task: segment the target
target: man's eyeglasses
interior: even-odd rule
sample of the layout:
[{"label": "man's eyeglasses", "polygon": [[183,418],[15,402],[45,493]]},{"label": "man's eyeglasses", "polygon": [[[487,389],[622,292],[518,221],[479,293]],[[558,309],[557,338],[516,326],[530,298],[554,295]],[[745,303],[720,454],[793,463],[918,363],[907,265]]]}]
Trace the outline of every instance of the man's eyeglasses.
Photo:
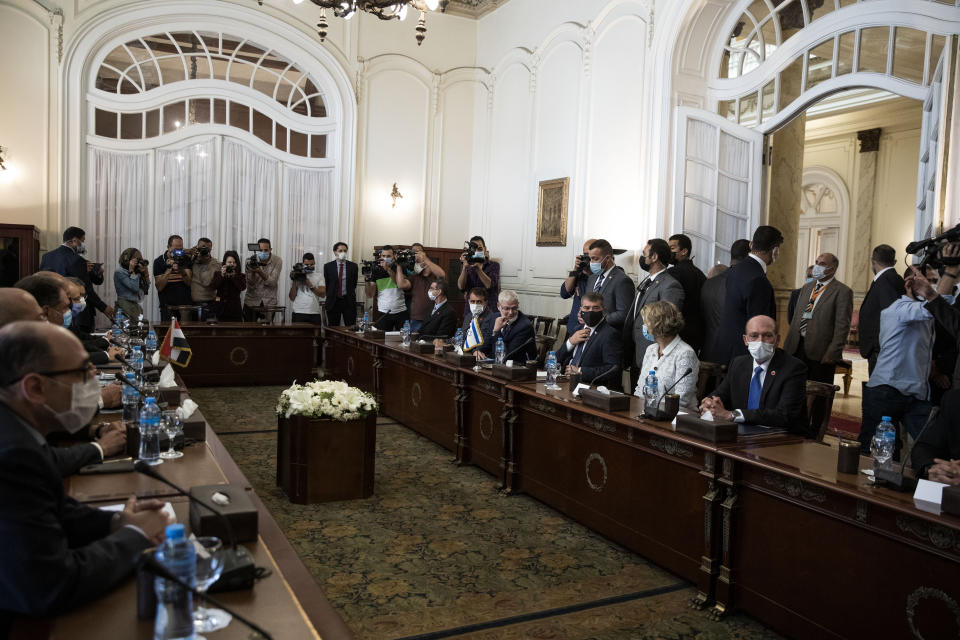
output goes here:
[{"label": "man's eyeglasses", "polygon": [[89,360],[82,366],[77,368],[52,371],[48,371],[34,372],[38,375],[41,375],[47,377],[53,377],[65,375],[81,373],[83,376],[81,381],[85,383],[91,376],[95,376],[97,372],[96,366]]}]

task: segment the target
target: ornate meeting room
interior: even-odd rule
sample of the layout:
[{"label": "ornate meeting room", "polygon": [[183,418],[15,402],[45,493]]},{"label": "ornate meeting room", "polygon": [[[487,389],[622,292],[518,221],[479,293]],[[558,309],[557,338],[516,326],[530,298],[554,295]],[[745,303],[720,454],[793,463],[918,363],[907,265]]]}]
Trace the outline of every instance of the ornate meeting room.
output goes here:
[{"label": "ornate meeting room", "polygon": [[960,639],[960,0],[0,0],[0,640],[247,640],[607,640]]}]

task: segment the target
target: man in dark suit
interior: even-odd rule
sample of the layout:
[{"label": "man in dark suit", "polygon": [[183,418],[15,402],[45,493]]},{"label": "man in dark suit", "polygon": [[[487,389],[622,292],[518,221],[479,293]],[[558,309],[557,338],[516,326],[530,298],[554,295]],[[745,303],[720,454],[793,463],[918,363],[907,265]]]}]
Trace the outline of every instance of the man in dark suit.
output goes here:
[{"label": "man in dark suit", "polygon": [[[716,336],[721,324],[725,300],[725,286],[728,266],[719,264],[710,270],[709,276],[702,286],[700,294],[700,306],[705,328],[704,343],[700,356],[701,362],[718,362],[714,351]],[[729,267],[736,265],[746,258],[749,253],[749,239],[738,239],[731,246]]]},{"label": "man in dark suit", "polygon": [[356,323],[356,291],[359,270],[357,263],[347,260],[348,245],[343,242],[337,242],[333,248],[335,260],[328,262],[324,265],[324,276],[326,288],[326,299],[325,303],[328,325],[335,326],[342,324],[349,327]]},{"label": "man in dark suit", "polygon": [[810,380],[833,384],[836,366],[843,358],[843,348],[847,341],[852,313],[853,290],[834,277],[840,262],[834,254],[824,253],[817,257],[812,273],[815,280],[804,285],[799,296],[799,303],[790,321],[789,332],[783,347],[785,351],[803,361],[807,367]]},{"label": "man in dark suit", "polygon": [[703,346],[705,328],[703,318],[700,312],[700,304],[701,290],[706,278],[705,274],[695,266],[692,260],[692,243],[690,238],[684,234],[673,234],[668,240],[672,256],[671,261],[670,273],[681,285],[684,291],[684,305],[682,311],[684,326],[679,335],[698,355]]},{"label": "man in dark suit", "polygon": [[[76,277],[83,281],[87,295],[87,306],[73,320],[82,330],[89,332],[93,331],[95,323],[95,309],[99,311],[112,320],[114,316],[114,309],[106,304],[98,295],[95,290],[91,279],[94,265],[81,257],[86,251],[84,243],[85,237],[85,231],[77,227],[69,227],[62,233],[63,245],[45,254],[41,260],[40,269],[57,273],[65,277]],[[99,278],[102,283],[102,273]]]},{"label": "man in dark suit", "polygon": [[806,410],[806,384],[807,372],[805,364],[776,347],[779,337],[774,319],[766,316],[755,316],[748,321],[741,341],[750,353],[734,358],[729,365],[727,375],[717,389],[701,402],[701,412],[709,411],[715,419],[782,428],[805,437],[812,437]]},{"label": "man in dark suit", "polygon": [[722,323],[715,340],[713,352],[719,364],[728,364],[735,356],[746,354],[747,350],[741,338],[747,320],[757,315],[776,317],[776,305],[773,287],[766,276],[766,270],[779,256],[779,247],[784,241],[782,234],[773,226],[759,226],[754,233],[748,257],[727,271],[723,317]]},{"label": "man in dark suit", "polygon": [[[801,287],[792,290],[788,301],[787,314],[787,319],[789,323],[793,317],[803,284]],[[805,280],[804,285],[813,282],[815,279],[812,274],[813,268],[813,264],[807,267],[805,274]]]},{"label": "man in dark suit", "polygon": [[[486,289],[482,287],[475,287],[468,292],[466,300],[466,307],[469,314],[461,326],[464,336],[464,352],[472,352],[479,360],[488,357],[481,348],[493,342],[492,336],[494,323],[498,313],[490,310],[487,304]],[[478,338],[482,338],[482,342],[476,342],[472,339],[468,339],[468,335],[473,331],[472,326],[475,318],[479,328]]]},{"label": "man in dark suit", "polygon": [[132,496],[122,512],[109,512],[84,505],[65,495],[62,482],[44,439],[50,429],[71,429],[88,421],[96,407],[96,373],[78,340],[64,328],[38,322],[16,322],[0,330],[0,361],[5,363],[0,375],[0,496],[0,592],[0,630],[4,630],[12,615],[54,616],[103,595],[133,571],[138,553],[161,541],[168,519],[159,500],[138,502]]},{"label": "man in dark suit", "polygon": [[427,292],[428,296],[433,302],[433,308],[420,327],[419,333],[423,338],[444,339],[452,337],[456,331],[459,317],[447,299],[449,289],[448,284],[443,280],[437,280],[430,284]]},{"label": "man in dark suit", "polygon": [[[682,286],[670,273],[667,266],[671,256],[668,243],[664,239],[656,238],[648,241],[639,260],[640,267],[649,274],[640,284],[626,315],[622,334],[624,342],[624,346],[631,369],[631,389],[635,389],[640,376],[644,355],[647,348],[654,341],[644,335],[644,325],[639,313],[648,304],[660,300],[669,301],[682,311],[685,301]],[[629,343],[633,343],[633,356],[629,355]]]},{"label": "man in dark suit", "polygon": [[604,298],[604,308],[610,310],[606,318],[607,323],[618,329],[623,326],[627,309],[631,303],[633,295],[633,285],[632,281],[622,268],[615,264],[612,245],[606,240],[600,239],[593,242],[590,246],[589,253],[591,274],[587,281],[585,292],[599,293]]},{"label": "man in dark suit", "polygon": [[895,270],[896,256],[894,248],[882,243],[873,249],[871,264],[874,277],[860,308],[858,329],[859,349],[862,356],[868,360],[868,372],[872,374],[876,364],[880,349],[879,337],[881,312],[893,302],[905,294],[904,280]]},{"label": "man in dark suit", "polygon": [[555,354],[558,361],[567,374],[580,373],[582,382],[603,385],[614,391],[622,391],[621,369],[622,347],[619,332],[606,321],[604,315],[603,297],[596,293],[588,292],[582,297],[579,315],[581,323]]},{"label": "man in dark suit", "polygon": [[494,318],[490,342],[482,347],[484,353],[489,357],[494,357],[496,341],[501,337],[504,341],[506,360],[523,361],[537,359],[537,348],[533,326],[528,317],[519,310],[519,298],[514,290],[502,290],[498,297],[498,307],[499,315]]}]

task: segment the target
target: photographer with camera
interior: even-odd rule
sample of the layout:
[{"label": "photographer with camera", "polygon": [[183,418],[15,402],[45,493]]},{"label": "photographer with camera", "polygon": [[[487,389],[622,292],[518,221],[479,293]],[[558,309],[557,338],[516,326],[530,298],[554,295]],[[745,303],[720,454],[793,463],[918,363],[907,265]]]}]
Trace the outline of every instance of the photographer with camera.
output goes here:
[{"label": "photographer with camera", "polygon": [[411,248],[414,254],[414,262],[412,271],[406,274],[411,284],[410,294],[411,298],[411,330],[417,333],[423,323],[430,317],[432,308],[434,304],[429,297],[428,290],[435,281],[446,279],[444,270],[431,260],[427,255],[421,243],[412,243]]},{"label": "photographer with camera", "polygon": [[329,293],[325,303],[328,325],[333,326],[353,326],[356,322],[356,287],[358,278],[359,268],[355,262],[347,260],[348,245],[343,242],[338,242],[333,246],[334,260],[325,264],[323,272],[325,284],[325,288]]},{"label": "photographer with camera", "polygon": [[189,254],[183,248],[183,240],[181,236],[175,234],[169,236],[166,251],[155,259],[153,265],[153,272],[160,305],[161,320],[165,322],[169,320],[172,315],[168,307],[192,304],[190,285],[192,279],[191,262]]},{"label": "photographer with camera", "polygon": [[117,300],[116,305],[129,318],[135,319],[144,313],[141,303],[144,296],[149,292],[150,282],[147,261],[143,259],[141,252],[137,248],[130,247],[123,251],[119,259],[119,266],[115,271],[113,277]]},{"label": "photographer with camera", "polygon": [[213,305],[215,296],[215,289],[210,286],[216,273],[220,271],[222,265],[212,255],[212,240],[204,237],[199,239],[195,247],[188,251],[192,258],[192,265],[191,269],[192,275],[190,286],[193,303],[204,307],[204,317]]},{"label": "photographer with camera", "polygon": [[214,274],[210,286],[215,292],[214,312],[219,320],[225,322],[241,322],[243,317],[241,294],[246,288],[246,277],[242,271],[241,259],[236,251],[229,250],[224,253],[221,266],[218,272]]},{"label": "photographer with camera", "polygon": [[94,279],[102,283],[102,266],[88,261],[82,257],[86,252],[85,243],[85,231],[77,227],[69,227],[62,233],[63,245],[45,254],[40,263],[40,270],[54,272],[65,277],[76,277],[83,281],[87,292],[88,304],[84,310],[74,321],[85,331],[93,331],[95,322],[95,310],[100,310],[106,317],[113,319],[114,309],[102,301],[93,288]]},{"label": "photographer with camera", "polygon": [[308,252],[303,255],[302,262],[295,264],[290,274],[291,284],[288,296],[292,303],[292,322],[304,322],[316,325],[322,325],[320,299],[325,298],[326,292],[322,275],[315,272],[316,264],[314,255]]},{"label": "photographer with camera", "polygon": [[562,284],[560,290],[560,297],[564,299],[573,298],[570,311],[567,320],[567,334],[571,335],[578,330],[579,324],[578,316],[582,297],[586,291],[587,281],[591,274],[589,250],[591,245],[597,240],[592,238],[585,241],[581,255],[576,256],[573,268]]},{"label": "photographer with camera", "polygon": [[368,273],[368,264],[364,264],[365,290],[367,298],[376,298],[377,308],[382,315],[375,323],[376,328],[383,331],[395,331],[400,330],[404,322],[409,319],[409,313],[405,303],[404,292],[410,289],[411,284],[403,272],[403,268],[395,261],[395,251],[391,245],[384,245],[376,255],[375,265],[371,265]]},{"label": "photographer with camera", "polygon": [[[488,307],[495,312],[500,289],[500,264],[490,261],[486,243],[480,235],[474,235],[465,245],[465,250],[460,256],[461,270],[457,282],[457,286],[461,291],[466,292],[476,287],[483,287],[487,292]],[[465,309],[464,319],[470,314]]]},{"label": "photographer with camera", "polygon": [[272,255],[272,248],[270,240],[266,238],[260,238],[257,243],[258,249],[255,255],[248,259],[246,267],[247,277],[247,289],[243,304],[244,320],[248,322],[256,321],[259,313],[256,307],[269,307],[278,305],[278,292],[279,280],[282,270],[282,258]]}]

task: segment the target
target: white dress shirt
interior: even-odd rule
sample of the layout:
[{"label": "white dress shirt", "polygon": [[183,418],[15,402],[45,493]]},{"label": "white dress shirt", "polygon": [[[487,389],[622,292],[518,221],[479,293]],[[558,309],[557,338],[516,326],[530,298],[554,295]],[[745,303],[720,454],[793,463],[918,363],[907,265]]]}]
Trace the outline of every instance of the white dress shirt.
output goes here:
[{"label": "white dress shirt", "polygon": [[658,381],[658,391],[661,395],[689,368],[693,369],[691,373],[678,382],[670,392],[680,395],[680,406],[690,409],[695,409],[698,405],[696,394],[699,369],[699,361],[693,349],[677,335],[673,340],[663,351],[662,355],[658,355],[659,346],[656,342],[648,346],[645,352],[641,372],[641,377],[634,394],[643,398],[643,386],[647,373],[651,370],[655,370]]},{"label": "white dress shirt", "polygon": [[758,262],[762,267],[765,275],[767,271],[767,265],[763,259],[753,253],[749,253],[748,256],[752,258]]},{"label": "white dress shirt", "polygon": [[[758,363],[754,358],[751,370],[751,375],[748,384],[748,389],[753,380],[754,374],[758,365],[763,370],[758,374],[761,391],[772,360],[772,357],[763,363]],[[734,414],[734,421],[738,423],[744,423],[745,419],[741,409],[732,409],[732,413]]]}]

